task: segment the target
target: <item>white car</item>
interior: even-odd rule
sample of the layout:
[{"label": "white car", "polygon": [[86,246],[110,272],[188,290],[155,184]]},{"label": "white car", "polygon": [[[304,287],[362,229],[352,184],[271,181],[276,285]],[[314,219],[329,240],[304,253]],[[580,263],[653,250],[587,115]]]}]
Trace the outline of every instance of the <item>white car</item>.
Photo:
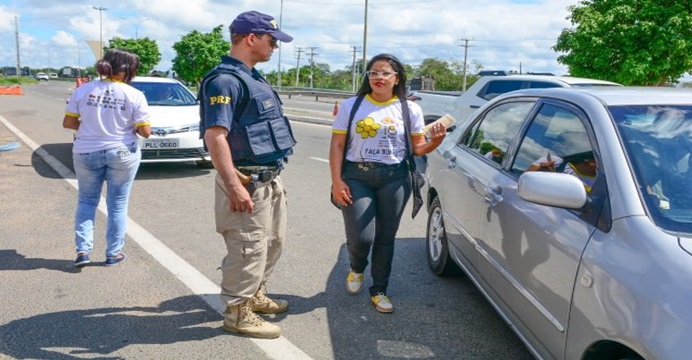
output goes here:
[{"label": "white car", "polygon": [[49,80],[49,76],[46,73],[40,72],[36,74],[36,79],[40,81],[47,81]]},{"label": "white car", "polygon": [[142,153],[142,162],[181,162],[196,161],[199,166],[210,166],[210,156],[204,148],[203,142],[199,135],[199,105],[194,94],[190,90],[177,80],[161,77],[136,77],[130,85],[143,92],[148,102],[151,115],[151,124],[152,134],[148,139],[140,138],[139,143]]}]

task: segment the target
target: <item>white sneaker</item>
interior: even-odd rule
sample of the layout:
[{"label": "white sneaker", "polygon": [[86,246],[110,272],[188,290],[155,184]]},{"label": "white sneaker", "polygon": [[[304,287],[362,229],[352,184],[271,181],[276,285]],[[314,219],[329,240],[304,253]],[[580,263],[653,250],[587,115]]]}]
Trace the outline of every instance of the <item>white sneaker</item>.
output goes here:
[{"label": "white sneaker", "polygon": [[393,305],[387,296],[382,293],[378,293],[377,295],[371,297],[371,300],[375,306],[377,311],[378,311],[382,313],[390,313],[394,311],[394,309]]},{"label": "white sneaker", "polygon": [[361,291],[362,287],[363,277],[363,273],[356,273],[352,270],[350,270],[346,280],[346,288],[348,293],[353,295],[357,294]]}]

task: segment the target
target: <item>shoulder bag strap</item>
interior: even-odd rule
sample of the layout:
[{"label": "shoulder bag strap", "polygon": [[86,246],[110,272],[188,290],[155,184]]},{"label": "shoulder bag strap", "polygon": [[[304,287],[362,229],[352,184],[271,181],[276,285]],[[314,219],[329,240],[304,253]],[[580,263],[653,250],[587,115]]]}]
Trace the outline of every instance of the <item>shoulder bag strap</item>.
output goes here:
[{"label": "shoulder bag strap", "polygon": [[401,105],[402,114],[404,122],[405,132],[405,141],[407,149],[407,155],[406,159],[408,160],[411,170],[416,170],[416,165],[413,159],[413,153],[411,143],[411,137],[410,132],[411,122],[410,113],[407,102],[406,98],[399,98]]},{"label": "shoulder bag strap", "polygon": [[350,113],[348,122],[347,126],[346,139],[343,153],[342,164],[342,175],[343,173],[343,169],[345,165],[346,160],[346,156],[350,137],[351,127],[352,122],[355,117],[357,111],[364,98],[364,95],[358,95],[354,103]]}]

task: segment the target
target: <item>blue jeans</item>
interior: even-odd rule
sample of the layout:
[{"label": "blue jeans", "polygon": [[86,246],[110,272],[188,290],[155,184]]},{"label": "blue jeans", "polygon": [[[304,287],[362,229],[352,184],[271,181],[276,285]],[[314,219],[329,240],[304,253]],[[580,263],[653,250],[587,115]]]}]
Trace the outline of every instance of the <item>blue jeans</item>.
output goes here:
[{"label": "blue jeans", "polygon": [[394,252],[395,237],[399,227],[404,208],[411,194],[408,165],[404,162],[396,165],[346,162],[342,177],[349,187],[354,203],[342,209],[345,224],[348,252],[351,268],[354,272],[363,273],[368,265],[368,256],[372,249],[371,260],[371,274],[374,283],[369,290],[371,296],[381,293],[386,294]]},{"label": "blue jeans", "polygon": [[124,245],[124,241],[127,221],[127,212],[130,190],[141,160],[141,153],[136,142],[114,148],[90,153],[73,153],[73,163],[78,182],[78,201],[75,218],[75,243],[77,252],[91,253],[93,246],[93,239],[95,215],[100,200],[103,183],[107,181],[107,193],[106,197],[108,213],[106,236],[107,245],[106,256],[111,257],[118,255]]}]

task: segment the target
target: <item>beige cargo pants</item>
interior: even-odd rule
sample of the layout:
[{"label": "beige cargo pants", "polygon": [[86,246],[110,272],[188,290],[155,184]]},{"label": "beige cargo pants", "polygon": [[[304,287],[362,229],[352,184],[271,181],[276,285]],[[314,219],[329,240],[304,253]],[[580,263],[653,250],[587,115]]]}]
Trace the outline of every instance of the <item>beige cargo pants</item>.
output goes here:
[{"label": "beige cargo pants", "polygon": [[252,297],[259,288],[261,283],[267,280],[273,271],[281,255],[286,235],[287,217],[287,198],[280,177],[274,179],[257,187],[252,195],[254,206],[254,213],[241,212],[230,212],[228,198],[222,178],[217,174],[215,181],[215,209],[216,231],[223,236],[227,249],[227,254],[223,260],[222,265],[221,300],[228,305],[234,305],[239,304]]}]

